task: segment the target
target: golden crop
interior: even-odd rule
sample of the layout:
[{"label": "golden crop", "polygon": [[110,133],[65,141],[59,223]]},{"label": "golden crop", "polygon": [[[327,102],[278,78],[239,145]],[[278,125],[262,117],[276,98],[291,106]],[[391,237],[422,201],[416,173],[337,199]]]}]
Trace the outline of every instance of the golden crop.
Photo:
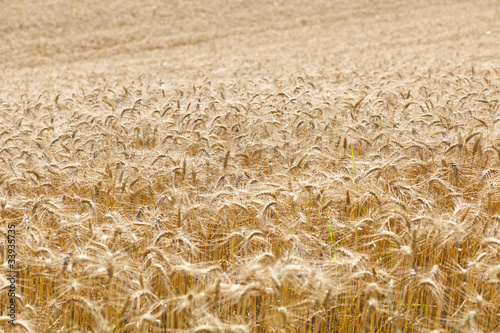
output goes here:
[{"label": "golden crop", "polygon": [[[261,1],[258,6],[282,19],[264,20],[255,9],[223,7],[221,15],[235,14],[225,21],[226,34],[209,23],[222,4],[210,1],[191,10],[205,20],[198,26],[189,19],[192,13],[180,2],[137,12],[132,5],[108,23],[103,23],[101,10],[118,10],[111,4],[86,8],[76,3],[60,4],[62,13],[87,15],[96,39],[89,42],[85,31],[51,7],[37,14],[32,7],[9,7],[8,12],[38,15],[38,24],[56,37],[46,41],[31,20],[15,26],[8,18],[1,30],[13,40],[25,33],[35,34],[40,54],[30,70],[31,56],[1,46],[0,55],[12,60],[0,96],[0,304],[8,304],[8,225],[15,225],[17,276],[15,327],[9,326],[6,307],[0,308],[0,328],[7,331],[56,332],[492,332],[500,330],[500,144],[499,129],[500,69],[491,63],[459,61],[440,66],[428,59],[441,59],[438,52],[418,62],[427,67],[407,66],[395,60],[404,48],[389,49],[385,59],[373,50],[372,30],[350,53],[357,67],[309,65],[307,56],[286,67],[286,59],[273,59],[272,46],[279,41],[267,31],[287,31],[279,56],[298,56],[302,49],[287,49],[304,41],[308,24],[312,30],[334,26],[339,36],[350,31],[337,25],[343,13],[352,13],[349,23],[371,22],[372,16],[355,15],[358,8],[348,2],[338,2],[336,12],[321,1],[300,11],[300,1],[283,4]],[[407,14],[405,7],[374,2],[365,6],[384,15]],[[136,53],[144,62],[122,58],[116,45],[150,51]],[[263,67],[251,61],[239,68],[238,61],[252,48]],[[159,69],[156,57],[171,51],[168,69]],[[162,28],[178,35],[163,46]],[[320,50],[325,39],[311,40],[311,50]],[[418,19],[398,16],[401,27]],[[243,44],[239,38],[247,27],[251,33]],[[66,64],[71,70],[57,67],[50,58]],[[444,24],[452,24],[456,18],[443,15]],[[192,57],[178,60],[174,50]],[[63,37],[56,27],[64,27],[70,37]],[[445,9],[427,4],[427,11]],[[255,22],[267,22],[269,29],[259,27]],[[123,59],[123,65],[113,65],[113,59]],[[260,21],[245,20],[244,12]]]}]

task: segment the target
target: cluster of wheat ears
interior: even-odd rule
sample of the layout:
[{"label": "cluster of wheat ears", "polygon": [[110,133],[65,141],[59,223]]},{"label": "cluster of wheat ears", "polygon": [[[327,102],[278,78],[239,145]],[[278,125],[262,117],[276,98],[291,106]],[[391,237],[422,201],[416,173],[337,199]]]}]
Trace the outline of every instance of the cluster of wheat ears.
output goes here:
[{"label": "cluster of wheat ears", "polygon": [[[355,72],[290,76],[278,79],[263,78],[243,81],[199,79],[186,86],[153,81],[143,75],[127,85],[103,83],[92,91],[52,92],[0,101],[0,203],[1,225],[0,256],[2,273],[7,272],[7,224],[16,224],[18,278],[16,330],[38,332],[92,331],[103,332],[385,332],[444,331],[467,332],[500,330],[500,178],[500,142],[498,134],[500,84],[498,70],[468,68],[449,71],[410,71],[406,74],[383,72],[367,77]],[[8,283],[3,274],[0,283],[0,304],[8,304]],[[0,325],[9,330],[5,308],[0,309]]]}]

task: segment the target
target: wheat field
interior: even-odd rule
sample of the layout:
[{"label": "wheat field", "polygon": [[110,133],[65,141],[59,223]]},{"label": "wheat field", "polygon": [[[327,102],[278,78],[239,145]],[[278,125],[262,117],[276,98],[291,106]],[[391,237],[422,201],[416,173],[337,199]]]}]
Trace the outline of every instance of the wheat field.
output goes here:
[{"label": "wheat field", "polygon": [[[0,206],[1,223],[0,330],[10,332],[500,332],[500,72],[500,11],[496,1],[287,1],[101,1],[23,0],[1,4],[0,15]],[[15,298],[11,293],[11,258],[16,269]],[[15,302],[15,326],[6,305]]]}]

